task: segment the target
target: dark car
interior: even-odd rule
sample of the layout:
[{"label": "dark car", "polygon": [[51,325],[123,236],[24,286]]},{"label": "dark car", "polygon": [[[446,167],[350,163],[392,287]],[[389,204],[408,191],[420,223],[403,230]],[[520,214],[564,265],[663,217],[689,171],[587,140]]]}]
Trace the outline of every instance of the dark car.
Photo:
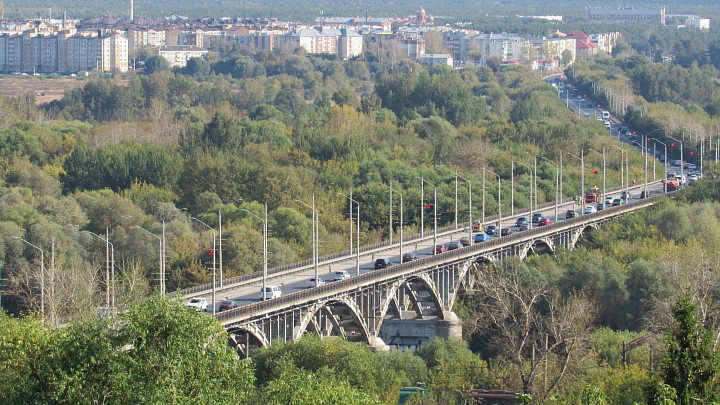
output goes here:
[{"label": "dark car", "polygon": [[536,224],[537,223],[538,223],[540,219],[544,217],[542,213],[537,213],[537,212],[533,214],[532,219],[532,223]]},{"label": "dark car", "polygon": [[507,236],[511,234],[511,229],[508,227],[504,228],[502,228],[501,231],[500,236]]},{"label": "dark car", "polygon": [[392,265],[392,262],[389,260],[391,259],[384,258],[380,258],[375,260],[375,269],[382,269]]},{"label": "dark car", "polygon": [[566,215],[566,219],[569,219],[577,217],[577,212],[574,210],[567,210]]},{"label": "dark car", "polygon": [[538,222],[538,226],[544,226],[552,224],[552,221],[548,218],[544,218],[543,216]]},{"label": "dark car", "polygon": [[488,225],[486,228],[485,232],[489,235],[496,235],[497,233],[497,226],[493,225]]},{"label": "dark car", "polygon": [[640,199],[644,199],[649,196],[649,193],[646,193],[646,191],[642,191],[640,194]]},{"label": "dark car", "polygon": [[446,245],[436,245],[435,249],[435,253],[443,253],[448,251]]},{"label": "dark car", "polygon": [[471,245],[471,241],[470,237],[469,237],[465,236],[467,237],[462,237],[460,240],[460,244],[464,247],[469,246]]},{"label": "dark car", "polygon": [[520,227],[529,225],[529,221],[527,217],[519,217],[516,221],[515,226]]},{"label": "dark car", "polygon": [[418,258],[417,257],[415,253],[411,252],[407,253],[404,253],[402,257],[402,263],[409,262],[414,260]]},{"label": "dark car", "polygon": [[451,242],[448,242],[446,245],[448,251],[455,250],[460,248],[460,243],[455,241]]},{"label": "dark car", "polygon": [[220,312],[225,310],[229,310],[235,308],[239,306],[237,302],[232,300],[226,300],[219,303],[218,307],[218,311]]}]

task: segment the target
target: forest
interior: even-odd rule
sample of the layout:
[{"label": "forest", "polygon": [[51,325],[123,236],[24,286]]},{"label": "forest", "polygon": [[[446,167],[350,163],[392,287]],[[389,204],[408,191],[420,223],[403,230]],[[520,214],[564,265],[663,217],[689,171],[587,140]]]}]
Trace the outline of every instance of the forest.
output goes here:
[{"label": "forest", "polygon": [[[582,119],[568,110],[553,88],[524,66],[500,72],[488,67],[426,67],[400,57],[384,44],[370,44],[364,57],[348,61],[296,51],[252,52],[216,44],[211,58],[191,60],[185,68],[172,70],[163,59],[149,56],[143,74],[93,74],[82,88],[67,91],[62,99],[38,106],[33,96],[0,97],[0,243],[2,307],[0,345],[0,402],[84,403],[89,402],[169,402],[288,403],[288,395],[303,403],[394,403],[400,387],[423,381],[434,403],[459,403],[470,386],[522,392],[527,401],[608,404],[691,402],[691,397],[717,401],[717,302],[720,201],[718,180],[701,180],[674,198],[601,227],[574,250],[484,269],[482,282],[454,308],[463,321],[465,341],[434,341],[411,352],[372,353],[365,347],[307,336],[297,344],[275,345],[258,353],[252,364],[238,361],[227,345],[223,329],[209,318],[188,312],[176,296],[159,297],[158,234],[167,237],[167,284],[169,292],[211,280],[213,235],[222,221],[224,274],[226,278],[262,269],[262,223],[243,210],[260,215],[267,203],[270,268],[311,257],[311,211],[301,203],[314,200],[319,212],[320,254],[347,250],[348,203],[336,193],[352,193],[361,205],[361,245],[387,240],[399,223],[388,224],[389,184],[404,196],[404,233],[420,232],[421,175],[437,187],[439,226],[454,222],[456,173],[472,181],[474,206],[469,208],[467,188],[459,187],[459,222],[480,217],[483,167],[501,176],[502,210],[508,213],[512,161],[537,166],[539,204],[555,197],[555,165],[565,153],[585,154],[586,185],[602,183],[602,156],[592,151],[608,150],[607,187],[620,185],[620,152],[608,146],[616,142],[599,121]],[[577,62],[565,70],[572,81],[643,134],[683,139],[690,162],[714,149],[718,110],[713,101],[716,78],[712,55],[658,65],[628,45],[622,53]],[[106,304],[106,235],[113,246],[115,317],[98,316]],[[580,166],[567,159],[562,174],[565,197],[580,195]],[[529,205],[529,175],[515,172],[515,209]],[[485,212],[496,213],[497,182],[485,184]],[[629,147],[631,178],[642,179],[643,156]],[[633,350],[622,363],[622,345],[642,336],[651,342]],[[705,174],[718,177],[718,166],[705,159]]]}]

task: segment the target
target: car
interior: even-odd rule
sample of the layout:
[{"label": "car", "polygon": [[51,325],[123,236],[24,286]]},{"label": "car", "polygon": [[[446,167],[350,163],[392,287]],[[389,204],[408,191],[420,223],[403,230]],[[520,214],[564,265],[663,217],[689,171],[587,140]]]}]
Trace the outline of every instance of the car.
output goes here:
[{"label": "car", "polygon": [[493,225],[488,225],[486,228],[485,233],[487,233],[489,235],[496,235],[497,233],[497,226]]},{"label": "car", "polygon": [[516,221],[515,226],[520,227],[521,227],[524,225],[529,225],[529,221],[528,218],[523,216],[524,217],[519,217]]},{"label": "car", "polygon": [[500,236],[507,236],[511,234],[512,232],[510,228],[508,227],[501,229]]},{"label": "car", "polygon": [[404,253],[402,257],[402,263],[409,262],[414,260],[418,258],[417,257],[415,253],[411,252],[407,253]]},{"label": "car", "polygon": [[602,122],[603,120],[603,118],[599,117],[598,117],[595,119]]},{"label": "car", "polygon": [[218,312],[220,312],[231,309],[236,308],[239,306],[237,302],[233,300],[224,300],[219,303],[218,308]]},{"label": "car", "polygon": [[611,205],[613,200],[613,197],[611,196],[606,196],[605,199],[605,204],[607,205]]},{"label": "car", "polygon": [[538,226],[544,226],[552,224],[552,221],[548,218],[542,217],[538,222]]},{"label": "car", "polygon": [[193,309],[199,311],[207,311],[207,308],[208,304],[206,299],[205,298],[197,297],[193,297],[188,301],[186,305],[189,309]]},{"label": "car", "polygon": [[690,174],[692,175],[688,176],[688,181],[691,183],[693,183],[699,179],[699,177],[695,174]]},{"label": "car", "polygon": [[538,223],[540,219],[544,217],[542,213],[537,212],[533,214],[532,219],[532,223],[534,224]]},{"label": "car", "polygon": [[620,198],[615,198],[612,203],[612,206],[618,206],[624,204],[624,200]]},{"label": "car", "polygon": [[446,244],[448,251],[455,250],[460,248],[460,243],[456,241],[451,241]]},{"label": "car", "polygon": [[596,207],[591,205],[587,206],[586,206],[584,210],[584,214],[588,214],[596,212]]},{"label": "car", "polygon": [[282,292],[278,286],[272,286],[266,285],[265,287],[264,298],[263,295],[263,291],[261,287],[260,295],[260,299],[271,299],[280,297],[282,294]]},{"label": "car", "polygon": [[480,221],[473,221],[472,227],[472,231],[475,232],[481,232],[484,230]]},{"label": "car", "polygon": [[685,163],[685,168],[687,168],[689,170],[696,170],[697,168],[695,164],[689,163]]},{"label": "car", "polygon": [[443,244],[441,244],[435,246],[435,253],[437,254],[447,252],[448,250],[447,246]]},{"label": "car", "polygon": [[460,239],[460,243],[463,247],[470,246],[472,241],[470,237],[465,236]]},{"label": "car", "polygon": [[392,263],[390,259],[384,258],[379,258],[375,260],[375,263],[374,268],[377,269],[382,269],[388,267],[392,265]]},{"label": "car", "polygon": [[649,197],[649,192],[646,193],[646,191],[642,191],[639,198],[641,199],[645,199],[645,198]]},{"label": "car", "polygon": [[339,271],[335,271],[334,274],[334,280],[337,281],[338,281],[350,278],[351,277],[349,273],[347,271],[343,270]]},{"label": "car", "polygon": [[571,219],[577,217],[577,212],[574,210],[567,210],[565,218],[567,219]]},{"label": "car", "polygon": [[478,243],[490,240],[490,236],[487,234],[483,232],[479,232],[481,233],[477,233],[474,237],[474,242],[477,243]]},{"label": "car", "polygon": [[621,128],[619,132],[621,133],[619,134],[625,134],[627,133],[627,129],[625,128]]},{"label": "car", "polygon": [[610,207],[612,205],[609,205],[605,203],[598,203],[596,209],[597,211],[601,211],[605,209]]},{"label": "car", "polygon": [[620,196],[621,199],[627,201],[627,200],[632,198],[630,193],[623,191]]},{"label": "car", "polygon": [[307,284],[307,288],[311,288],[319,286],[325,285],[325,280],[319,277],[318,276],[317,281],[315,278],[311,278],[308,282]]}]

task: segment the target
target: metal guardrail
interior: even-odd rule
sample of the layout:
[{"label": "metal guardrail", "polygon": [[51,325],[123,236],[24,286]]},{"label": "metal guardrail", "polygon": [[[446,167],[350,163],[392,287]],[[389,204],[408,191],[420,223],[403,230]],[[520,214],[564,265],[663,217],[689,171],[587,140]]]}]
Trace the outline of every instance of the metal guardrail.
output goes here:
[{"label": "metal guardrail", "polygon": [[312,299],[320,299],[337,294],[346,292],[368,284],[384,280],[389,278],[419,271],[437,265],[446,264],[460,259],[464,259],[536,238],[545,234],[550,235],[588,223],[593,223],[600,219],[615,217],[654,204],[654,197],[652,197],[589,214],[520,232],[498,238],[441,254],[425,257],[409,262],[391,266],[385,269],[369,272],[358,276],[309,289],[295,292],[274,299],[258,302],[216,314],[215,318],[222,323],[230,323],[243,321],[259,313],[263,314],[275,310],[279,310],[295,304],[299,301],[308,301]]},{"label": "metal guardrail", "polygon": [[[293,270],[302,271],[313,265],[312,259],[306,259],[299,262],[292,263],[268,269],[267,278]],[[224,280],[222,289],[218,280],[215,285],[217,290],[226,290],[237,284],[257,279],[262,277],[262,272],[258,271],[233,277]],[[323,265],[329,262],[355,258],[355,253],[348,250],[328,254],[318,258],[318,265]],[[212,283],[206,283],[179,290],[179,294],[185,297],[212,292]],[[392,241],[386,241],[364,246],[359,249],[361,254],[381,249],[386,247],[391,248],[399,244],[401,238],[396,238]],[[403,237],[403,243],[408,242],[422,241],[431,238],[434,232],[430,230],[422,233]],[[467,229],[468,225],[456,226],[454,224],[438,229],[438,236],[463,229]],[[550,201],[535,207],[535,212],[555,207],[555,201]],[[498,214],[486,216],[484,224],[498,221]],[[524,210],[513,214],[503,215],[503,219],[526,215]],[[559,205],[575,201],[575,197],[568,197],[558,202]],[[624,187],[614,187],[607,190],[609,192],[624,191]],[[645,186],[641,184],[628,188],[632,190],[636,190]],[[648,182],[648,186],[662,182]]]}]

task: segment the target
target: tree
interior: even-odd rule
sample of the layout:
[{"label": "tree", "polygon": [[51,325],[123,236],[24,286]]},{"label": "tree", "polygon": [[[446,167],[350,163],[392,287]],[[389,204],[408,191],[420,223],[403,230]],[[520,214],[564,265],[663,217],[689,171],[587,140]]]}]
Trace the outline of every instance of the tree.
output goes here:
[{"label": "tree", "polygon": [[573,56],[571,51],[566,49],[566,50],[563,51],[561,55],[563,65],[566,66],[573,62],[572,61]]},{"label": "tree", "polygon": [[343,87],[334,93],[332,97],[332,101],[341,106],[348,105],[357,108],[359,103],[357,97],[351,89],[347,87]]},{"label": "tree", "polygon": [[210,72],[210,63],[202,58],[196,57],[192,57],[187,61],[186,65],[183,70],[183,73],[194,76],[207,76]]},{"label": "tree", "polygon": [[[561,382],[571,364],[571,358],[581,349],[593,317],[592,307],[584,296],[575,294],[563,299],[549,284],[539,271],[525,268],[521,263],[513,262],[507,266],[485,270],[476,285],[477,292],[467,305],[468,313],[464,327],[484,341],[500,361],[512,364],[519,374],[523,392],[544,400]],[[544,376],[543,366],[548,363],[553,364]],[[546,379],[547,385],[537,382],[541,376]]]},{"label": "tree", "polygon": [[663,363],[664,382],[674,388],[677,393],[678,402],[683,405],[687,405],[698,402],[709,403],[720,399],[720,383],[717,378],[720,374],[720,362],[717,355],[713,350],[713,344],[712,333],[699,323],[695,314],[697,307],[692,302],[691,297],[686,294],[678,298],[672,309],[675,324],[666,331],[665,338],[667,349]]},{"label": "tree", "polygon": [[158,72],[163,72],[170,71],[171,67],[167,59],[162,56],[157,55],[151,57],[146,60],[145,65],[144,72],[149,75]]}]

